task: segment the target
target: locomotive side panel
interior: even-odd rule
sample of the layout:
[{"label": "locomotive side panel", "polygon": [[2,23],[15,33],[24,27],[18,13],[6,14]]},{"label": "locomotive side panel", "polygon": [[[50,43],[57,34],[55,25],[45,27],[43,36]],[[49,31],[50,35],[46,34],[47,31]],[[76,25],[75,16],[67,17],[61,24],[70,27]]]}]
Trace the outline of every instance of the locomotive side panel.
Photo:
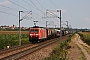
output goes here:
[{"label": "locomotive side panel", "polygon": [[40,38],[38,39],[46,39],[47,38],[46,29],[41,28],[40,33]]}]

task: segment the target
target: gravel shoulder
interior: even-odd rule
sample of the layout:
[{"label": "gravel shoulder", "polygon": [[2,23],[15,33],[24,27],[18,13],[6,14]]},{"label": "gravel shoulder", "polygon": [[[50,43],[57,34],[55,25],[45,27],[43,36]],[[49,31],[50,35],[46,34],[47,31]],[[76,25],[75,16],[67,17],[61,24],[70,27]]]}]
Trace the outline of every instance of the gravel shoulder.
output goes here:
[{"label": "gravel shoulder", "polygon": [[[71,47],[68,52],[68,56],[69,60],[90,60],[90,54],[87,52],[90,52],[90,51],[86,51],[90,49],[90,46],[89,46],[81,40],[79,35],[77,34],[75,34],[72,38],[70,44]],[[84,49],[87,48],[89,49]]]}]

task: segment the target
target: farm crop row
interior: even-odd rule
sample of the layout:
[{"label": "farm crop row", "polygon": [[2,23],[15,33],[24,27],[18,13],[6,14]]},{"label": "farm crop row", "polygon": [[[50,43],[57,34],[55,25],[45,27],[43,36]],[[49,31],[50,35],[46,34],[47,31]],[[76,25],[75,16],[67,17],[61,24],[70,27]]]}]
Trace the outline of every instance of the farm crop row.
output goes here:
[{"label": "farm crop row", "polygon": [[[0,50],[3,49],[4,49],[8,46],[12,47],[15,46],[19,45],[19,34],[0,34]],[[21,43],[24,44],[29,43],[28,38],[28,34],[21,34]]]},{"label": "farm crop row", "polygon": [[90,47],[90,32],[82,32],[78,33],[83,41],[89,45]]}]

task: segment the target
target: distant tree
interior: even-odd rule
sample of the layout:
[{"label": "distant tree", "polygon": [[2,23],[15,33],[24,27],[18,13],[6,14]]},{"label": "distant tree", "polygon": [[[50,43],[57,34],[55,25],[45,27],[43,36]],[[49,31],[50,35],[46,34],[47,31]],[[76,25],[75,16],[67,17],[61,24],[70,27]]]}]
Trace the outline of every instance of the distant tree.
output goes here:
[{"label": "distant tree", "polygon": [[4,29],[7,31],[11,31],[11,29],[9,28]]}]

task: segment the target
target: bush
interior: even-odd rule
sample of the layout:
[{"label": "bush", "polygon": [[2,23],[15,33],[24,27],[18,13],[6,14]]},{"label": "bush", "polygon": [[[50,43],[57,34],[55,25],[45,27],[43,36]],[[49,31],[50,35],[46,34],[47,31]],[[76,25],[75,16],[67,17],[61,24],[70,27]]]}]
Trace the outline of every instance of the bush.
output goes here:
[{"label": "bush", "polygon": [[[0,34],[0,50],[3,49],[7,48],[7,46],[10,46],[11,47],[19,45],[19,37],[18,36],[20,35],[16,34]],[[22,34],[21,37],[22,42],[21,40],[22,44],[26,44],[29,43],[28,34]]]}]

